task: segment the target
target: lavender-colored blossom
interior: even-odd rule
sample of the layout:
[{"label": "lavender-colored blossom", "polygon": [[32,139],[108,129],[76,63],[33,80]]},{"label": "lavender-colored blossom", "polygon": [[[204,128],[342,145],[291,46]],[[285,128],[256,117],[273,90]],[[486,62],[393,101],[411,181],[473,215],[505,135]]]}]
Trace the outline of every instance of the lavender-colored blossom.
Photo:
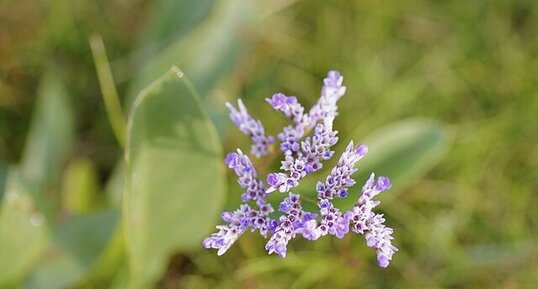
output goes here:
[{"label": "lavender-colored blossom", "polygon": [[217,226],[218,232],[205,239],[203,243],[204,247],[218,249],[217,255],[223,255],[237,239],[242,234],[248,229],[252,231],[259,230],[261,235],[265,237],[268,232],[274,231],[276,227],[275,220],[270,219],[269,216],[274,210],[270,204],[265,202],[266,195],[263,183],[257,179],[257,173],[249,158],[241,152],[241,149],[228,154],[225,160],[226,164],[235,171],[238,177],[238,183],[246,190],[242,197],[243,201],[256,200],[259,210],[255,210],[247,204],[243,204],[239,209],[234,212],[224,212],[221,216],[223,220],[229,224],[226,226]]},{"label": "lavender-colored blossom", "polygon": [[271,99],[267,98],[266,97],[266,101],[276,110],[283,112],[287,117],[291,119],[297,124],[299,124],[305,121],[306,115],[304,115],[304,107],[300,104],[295,96],[286,96],[282,93],[278,93],[273,95]]},{"label": "lavender-colored blossom", "polygon": [[315,105],[310,109],[309,113],[304,113],[304,107],[298,101],[296,97],[292,96],[286,96],[281,93],[274,94],[271,99],[267,98],[266,100],[274,109],[282,112],[294,121],[294,125],[286,126],[282,132],[277,135],[281,143],[280,148],[286,154],[290,154],[298,152],[297,144],[307,131],[315,127],[322,120],[332,120],[337,114],[337,109],[336,102],[345,94],[346,88],[343,84],[343,78],[338,71],[329,71],[328,76],[324,79],[321,91],[321,96]]},{"label": "lavender-colored blossom", "polygon": [[238,149],[237,152],[232,152],[227,155],[225,161],[229,168],[233,169],[238,177],[238,182],[241,187],[245,189],[245,193],[242,194],[242,200],[245,202],[252,200],[256,201],[257,206],[260,210],[252,210],[249,212],[250,222],[250,228],[253,230],[259,229],[262,235],[265,236],[268,230],[270,231],[270,226],[267,225],[272,221],[267,216],[274,211],[271,205],[265,201],[267,194],[265,190],[263,182],[257,178],[257,173],[249,158]]},{"label": "lavender-colored blossom", "polygon": [[238,111],[231,103],[225,103],[230,112],[230,119],[234,122],[241,132],[251,137],[253,143],[251,147],[251,152],[258,157],[268,154],[268,146],[274,143],[275,141],[274,137],[265,135],[265,131],[261,121],[255,119],[251,117],[243,103],[241,99],[238,99]]},{"label": "lavender-colored blossom", "polygon": [[281,151],[286,155],[291,155],[299,152],[300,148],[300,140],[304,134],[304,130],[302,126],[295,126],[289,125],[284,127],[283,131],[277,135],[277,136],[281,143],[280,146]]},{"label": "lavender-colored blossom", "polygon": [[337,113],[337,108],[336,104],[339,99],[345,94],[346,88],[343,84],[343,76],[337,71],[329,71],[327,76],[323,81],[324,85],[322,87],[321,92],[321,96],[317,103],[312,107],[308,114],[309,119],[306,126],[310,128],[314,127],[317,121],[324,119],[328,117],[336,117]]},{"label": "lavender-colored blossom", "polygon": [[297,153],[297,157],[290,154],[285,154],[285,158],[282,162],[281,169],[289,173],[288,174],[278,173],[272,173],[268,175],[267,181],[270,186],[268,192],[278,190],[281,192],[287,192],[299,184],[299,180],[307,175],[320,169],[324,166],[321,161],[330,159],[335,152],[329,149],[338,142],[337,131],[332,131],[332,119],[323,124],[318,124],[312,137],[307,137],[301,144],[300,150]]},{"label": "lavender-colored blossom", "polygon": [[252,210],[249,205],[243,204],[240,209],[234,212],[225,212],[221,214],[222,220],[230,224],[227,226],[221,225],[217,226],[218,232],[213,234],[209,237],[204,239],[203,246],[208,249],[210,248],[217,249],[217,255],[222,255],[229,249],[238,238],[241,235],[246,231],[250,222],[248,215]]},{"label": "lavender-colored blossom", "polygon": [[361,195],[357,203],[350,212],[345,213],[352,223],[352,231],[359,234],[364,234],[368,246],[374,248],[376,251],[379,266],[384,267],[388,266],[393,254],[399,250],[392,244],[393,236],[392,238],[393,229],[384,225],[385,220],[381,214],[377,214],[372,211],[380,202],[372,199],[379,193],[392,187],[390,181],[387,177],[380,177],[375,182],[375,175],[372,173],[369,179],[363,187]]},{"label": "lavender-colored blossom", "polygon": [[263,182],[258,180],[256,171],[249,158],[245,155],[238,148],[237,152],[232,152],[227,155],[225,161],[229,168],[233,169],[238,177],[238,182],[241,187],[245,189],[245,192],[242,196],[243,201],[263,199],[267,196],[266,195]]},{"label": "lavender-colored blossom", "polygon": [[[316,240],[323,236],[332,235],[342,239],[350,231],[364,236],[367,246],[376,250],[378,266],[387,267],[397,249],[392,243],[394,230],[386,226],[384,216],[372,211],[380,203],[372,198],[391,187],[388,177],[380,177],[376,180],[373,174],[363,187],[361,195],[351,210],[343,212],[331,202],[335,197],[347,198],[356,182],[351,176],[357,171],[356,164],[367,152],[368,148],[364,143],[355,147],[351,141],[340,157],[338,162],[323,182],[318,182],[316,186],[319,214],[304,211],[301,205],[300,196],[291,192],[293,188],[297,187],[302,179],[323,167],[323,162],[332,158],[334,154],[332,148],[338,141],[337,131],[333,129],[333,121],[337,114],[337,101],[344,95],[346,88],[343,84],[343,78],[338,71],[330,71],[323,81],[320,98],[307,114],[296,97],[278,93],[266,99],[269,104],[292,120],[293,124],[288,125],[277,135],[282,153],[281,171],[269,173],[266,177],[266,182],[262,181],[248,156],[240,150],[228,154],[225,159],[226,165],[234,171],[238,178],[238,182],[244,192],[241,196],[244,203],[235,211],[222,213],[221,218],[227,224],[217,226],[217,231],[203,241],[203,247],[217,249],[217,255],[223,255],[246,230],[259,231],[264,238],[269,237],[265,247],[269,254],[276,254],[284,258],[287,253],[288,242],[299,235],[308,240]],[[231,119],[242,132],[250,136],[253,142],[251,153],[259,157],[268,153],[268,146],[275,142],[274,137],[266,136],[261,121],[251,118],[242,102],[238,99],[238,109],[227,103]],[[278,206],[279,216],[272,217],[276,212],[267,200],[268,194],[276,190],[288,195]]]},{"label": "lavender-colored blossom", "polygon": [[337,132],[332,129],[332,118],[323,124],[318,124],[312,137],[313,138],[307,137],[301,144],[301,151],[303,155],[303,159],[305,162],[305,169],[306,173],[311,173],[322,168],[321,160],[329,160],[335,152],[329,149],[338,142]]},{"label": "lavender-colored blossom", "polygon": [[315,222],[316,214],[303,211],[302,207],[299,202],[300,196],[290,192],[287,198],[284,199],[280,204],[279,211],[285,214],[280,217],[280,222],[275,231],[274,235],[270,238],[265,247],[269,254],[275,253],[284,258],[287,252],[287,244],[291,239],[295,238],[296,234],[302,234],[305,238],[310,239],[310,232],[303,229],[307,223],[311,226],[312,222]]},{"label": "lavender-colored blossom", "polygon": [[333,235],[341,239],[349,232],[349,219],[347,215],[341,213],[341,211],[333,205],[330,201],[326,199],[322,199],[319,203],[320,211],[322,218],[320,224],[316,229],[320,237],[328,234]]},{"label": "lavender-colored blossom", "polygon": [[366,145],[362,144],[354,147],[352,140],[348,145],[338,161],[337,166],[332,169],[330,174],[326,179],[325,183],[318,182],[316,189],[319,199],[331,199],[335,196],[342,198],[348,197],[348,188],[352,186],[356,183],[350,176],[357,171],[355,164],[366,154],[368,149]]}]

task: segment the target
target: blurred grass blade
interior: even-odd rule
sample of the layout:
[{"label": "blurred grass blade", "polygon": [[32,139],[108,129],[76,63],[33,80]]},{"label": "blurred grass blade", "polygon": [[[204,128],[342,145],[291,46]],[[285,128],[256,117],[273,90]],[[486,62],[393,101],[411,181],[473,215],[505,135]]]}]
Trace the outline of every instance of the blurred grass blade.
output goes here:
[{"label": "blurred grass blade", "polygon": [[[357,182],[358,186],[362,186],[373,171],[378,176],[388,176],[393,184],[392,190],[401,190],[434,167],[447,152],[451,141],[451,137],[446,127],[433,120],[427,119],[409,119],[389,124],[384,127],[380,128],[364,138],[356,134],[351,134],[350,139],[353,139],[355,144],[364,143],[368,145],[369,152],[357,165],[359,171],[352,176]],[[310,177],[305,179],[296,191],[300,193],[315,196],[315,185],[317,180],[325,178],[328,173],[327,169],[314,174]],[[345,199],[335,199],[335,204],[342,206],[351,206],[357,199],[351,196]],[[342,144],[347,145],[348,141],[340,141],[341,145],[337,148],[335,157],[339,158],[343,149]],[[381,196],[386,199],[388,195],[392,196],[396,194],[386,194]],[[305,204],[306,208],[310,206]]]},{"label": "blurred grass blade", "polygon": [[57,71],[51,69],[43,78],[38,91],[38,95],[34,110],[29,134],[28,134],[21,164],[21,172],[25,174],[30,180],[42,186],[48,186],[56,182],[59,176],[60,167],[63,160],[68,153],[72,144],[74,134],[73,113],[68,103],[66,90]]},{"label": "blurred grass blade", "polygon": [[225,1],[221,0],[215,6],[214,11],[205,22],[191,32],[170,45],[156,55],[152,57],[144,64],[129,90],[127,102],[131,104],[139,91],[146,87],[155,79],[168,70],[171,65],[180,66],[189,77],[203,99],[207,92],[211,90],[215,83],[224,73],[228,71],[237,58],[239,50],[244,44],[238,34],[252,19],[254,8],[252,3],[238,0]]},{"label": "blurred grass blade", "polygon": [[104,191],[105,192],[107,205],[111,207],[120,208],[122,205],[125,183],[125,169],[124,160],[122,156],[121,161],[117,162],[112,172],[107,181]]},{"label": "blurred grass blade", "polygon": [[289,289],[295,289],[312,288],[312,286],[318,283],[321,283],[322,280],[330,276],[333,271],[334,270],[327,265],[326,260],[320,259],[322,260],[316,260],[310,264],[310,266],[303,271],[293,283]]},{"label": "blurred grass blade", "polygon": [[172,40],[180,38],[189,32],[202,22],[210,12],[215,0],[199,0],[195,1],[185,0],[161,0],[159,1],[154,1],[154,5],[147,25],[143,34],[144,36],[141,44],[146,50],[145,56],[149,57],[159,50],[160,46],[167,44]]},{"label": "blurred grass blade", "polygon": [[394,187],[403,187],[416,178],[421,176],[429,170],[440,161],[447,151],[449,142],[449,136],[447,130],[439,123],[433,120],[421,119],[411,119],[393,123],[379,129],[364,139],[364,143],[368,144],[369,151],[360,164],[360,169],[359,176],[361,176],[366,180],[370,172],[374,172],[378,175],[384,175],[390,177]]},{"label": "blurred grass blade", "polygon": [[246,261],[244,265],[236,271],[236,278],[239,280],[245,280],[257,277],[263,274],[272,274],[277,271],[298,272],[304,272],[312,263],[316,261],[316,258],[321,258],[318,256],[313,257],[311,256],[304,256],[298,257],[298,255],[290,255],[285,258],[287,259],[273,258],[261,258],[253,259],[250,261]]},{"label": "blurred grass blade", "polygon": [[99,259],[112,237],[119,222],[119,213],[116,211],[105,211],[98,213],[73,217],[64,224],[59,226],[55,231],[54,238],[54,243],[49,247],[47,255],[24,283],[23,288],[55,289],[56,288],[71,288],[85,281],[93,266]]},{"label": "blurred grass blade", "polygon": [[259,2],[260,8],[260,16],[263,17],[267,17],[272,15],[292,5],[297,2],[299,1],[297,0],[276,0],[270,1],[256,0]]},{"label": "blurred grass blade", "polygon": [[1,164],[0,165],[0,206],[2,202],[3,201],[5,189],[6,175],[7,171],[5,167]]},{"label": "blurred grass blade", "polygon": [[[393,184],[392,190],[400,190],[426,173],[441,160],[448,150],[450,138],[446,128],[438,122],[427,119],[410,119],[390,124],[377,130],[362,140],[360,136],[351,135],[356,143],[366,143],[369,149],[368,153],[358,164],[359,171],[353,176],[361,186],[368,178],[373,171],[377,176],[388,176]],[[356,198],[349,197],[344,200],[338,202],[350,205],[355,202]],[[385,198],[396,195],[392,193],[382,196]]]},{"label": "blurred grass blade", "polygon": [[96,68],[98,78],[105,105],[109,120],[118,142],[122,148],[124,148],[125,142],[125,118],[123,114],[119,97],[115,85],[114,80],[107,56],[103,40],[99,35],[93,35],[90,39],[90,45]]},{"label": "blurred grass blade", "polygon": [[179,69],[173,68],[140,94],[132,108],[128,125],[128,139],[126,153],[126,191],[124,208],[130,267],[130,283],[132,287],[151,287],[162,274],[172,252],[200,248],[202,240],[212,227],[222,205],[226,187],[222,163],[221,147],[215,130],[191,85]]},{"label": "blurred grass blade", "polygon": [[104,198],[100,192],[98,174],[92,161],[86,158],[78,158],[71,160],[66,168],[63,178],[62,193],[62,202],[64,212],[77,215],[88,213],[95,210],[104,204]]},{"label": "blurred grass blade", "polygon": [[46,247],[48,237],[43,215],[37,209],[33,200],[31,191],[37,189],[17,170],[12,168],[8,172],[6,184],[6,194],[0,210],[0,288],[6,288],[15,287],[28,273]]}]

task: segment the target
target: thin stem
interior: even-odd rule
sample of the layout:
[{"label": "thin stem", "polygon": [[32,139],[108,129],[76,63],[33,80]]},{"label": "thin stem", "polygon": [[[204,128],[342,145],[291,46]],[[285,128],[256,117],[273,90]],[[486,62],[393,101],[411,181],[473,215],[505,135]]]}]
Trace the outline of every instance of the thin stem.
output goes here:
[{"label": "thin stem", "polygon": [[312,199],[308,197],[303,194],[302,195],[301,193],[300,198],[306,202],[317,206],[318,204],[318,202],[313,199]]},{"label": "thin stem", "polygon": [[96,69],[101,91],[110,123],[119,144],[123,149],[125,145],[126,123],[121,106],[110,66],[106,52],[103,40],[100,35],[92,35],[89,41]]}]

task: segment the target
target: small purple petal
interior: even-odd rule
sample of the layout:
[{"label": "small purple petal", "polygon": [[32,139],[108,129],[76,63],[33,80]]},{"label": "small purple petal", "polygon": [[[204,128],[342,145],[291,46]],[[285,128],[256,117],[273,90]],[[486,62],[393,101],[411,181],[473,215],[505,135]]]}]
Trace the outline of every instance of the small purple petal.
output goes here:
[{"label": "small purple petal", "polygon": [[365,144],[361,144],[357,147],[356,152],[357,154],[362,157],[362,156],[366,155],[366,154],[368,151],[368,146]]},{"label": "small purple petal", "polygon": [[383,191],[388,189],[392,186],[391,185],[390,179],[384,176],[380,176],[379,178],[378,176],[378,180],[376,185],[376,189],[380,191]]}]

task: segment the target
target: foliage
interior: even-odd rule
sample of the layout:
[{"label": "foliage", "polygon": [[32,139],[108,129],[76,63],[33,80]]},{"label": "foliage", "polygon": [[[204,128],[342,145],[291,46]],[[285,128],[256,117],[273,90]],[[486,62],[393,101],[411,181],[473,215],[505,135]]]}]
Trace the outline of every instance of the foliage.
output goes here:
[{"label": "foliage", "polygon": [[[2,1],[0,10],[0,168],[0,288],[495,288],[537,288],[538,280],[537,222],[538,218],[538,128],[538,92],[535,76],[538,72],[538,6],[534,1],[482,0],[465,2],[437,1],[388,2],[367,0],[347,1],[259,1],[217,0],[191,1],[79,1],[75,5],[67,0],[31,1]],[[241,97],[257,119],[271,119],[265,129],[275,133],[286,120],[274,117],[270,106],[255,106],[276,89],[297,97],[309,108],[319,96],[318,84],[328,69],[339,69],[346,77],[347,97],[342,99],[336,125],[342,136],[367,143],[372,150],[358,165],[357,182],[362,183],[370,170],[389,176],[395,182],[391,192],[381,196],[381,209],[395,230],[399,252],[389,270],[376,268],[373,254],[352,238],[293,243],[285,260],[266,255],[261,249],[265,240],[247,233],[226,255],[220,257],[201,249],[201,238],[210,233],[220,211],[235,208],[242,192],[223,168],[223,153],[239,147],[248,152],[248,140],[227,125],[224,103]],[[110,64],[103,49],[94,61],[88,39],[96,33],[104,39]],[[304,180],[298,191],[314,194],[315,181],[328,172],[323,170]],[[337,155],[345,148],[336,146]]]}]

